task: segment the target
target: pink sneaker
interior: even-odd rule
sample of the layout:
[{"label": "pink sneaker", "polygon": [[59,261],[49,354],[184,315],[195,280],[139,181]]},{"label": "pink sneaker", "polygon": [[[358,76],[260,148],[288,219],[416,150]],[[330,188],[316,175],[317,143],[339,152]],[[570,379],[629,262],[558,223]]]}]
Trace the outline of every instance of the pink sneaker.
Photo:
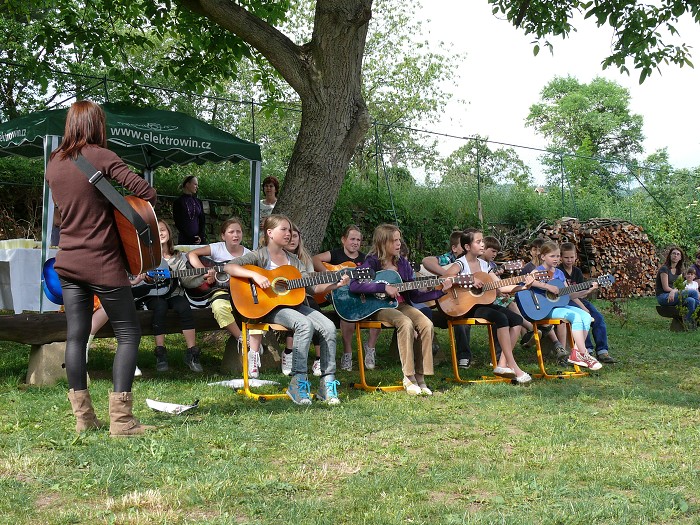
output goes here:
[{"label": "pink sneaker", "polygon": [[571,352],[566,362],[577,365],[581,367],[588,367],[588,363],[585,360],[583,356],[576,348],[572,348]]},{"label": "pink sneaker", "polygon": [[585,365],[591,370],[598,370],[602,368],[602,364],[593,356],[585,352],[581,357],[585,360],[587,364]]}]

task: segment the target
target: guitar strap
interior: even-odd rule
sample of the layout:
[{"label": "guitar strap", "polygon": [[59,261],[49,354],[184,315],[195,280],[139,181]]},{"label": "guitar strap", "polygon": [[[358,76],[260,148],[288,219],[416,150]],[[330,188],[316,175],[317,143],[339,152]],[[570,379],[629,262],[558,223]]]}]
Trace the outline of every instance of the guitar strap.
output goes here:
[{"label": "guitar strap", "polygon": [[151,236],[151,232],[149,227],[144,220],[123,197],[104,177],[101,171],[97,170],[84,156],[80,155],[74,161],[88,179],[90,183],[94,185],[125,218],[135,227],[138,237],[145,246],[151,246],[155,240]]}]

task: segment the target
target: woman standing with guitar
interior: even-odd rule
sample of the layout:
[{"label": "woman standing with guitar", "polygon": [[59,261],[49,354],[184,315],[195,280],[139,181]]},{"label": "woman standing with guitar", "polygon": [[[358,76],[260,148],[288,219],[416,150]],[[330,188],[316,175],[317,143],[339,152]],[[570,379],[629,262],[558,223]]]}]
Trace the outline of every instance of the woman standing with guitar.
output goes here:
[{"label": "woman standing with guitar", "polygon": [[[477,304],[465,313],[465,317],[477,317],[486,319],[496,325],[496,332],[501,351],[500,358],[494,369],[494,374],[501,377],[514,378],[519,384],[525,384],[532,381],[531,376],[519,368],[513,356],[513,350],[519,338],[523,317],[505,307],[493,303],[487,304]],[[445,276],[461,274],[475,275],[473,286],[478,289],[489,283],[484,281],[487,277],[494,281],[501,281],[492,271],[488,262],[480,258],[485,248],[482,231],[474,229],[468,229],[463,232],[460,239],[460,244],[464,254],[454,263],[445,269]],[[530,286],[535,279],[532,275],[522,276],[525,285],[511,285],[500,289],[504,293],[510,293],[521,290],[525,287]]]},{"label": "woman standing with guitar", "polygon": [[[354,267],[363,263],[366,256],[360,249],[362,238],[362,233],[356,225],[351,224],[346,227],[341,239],[341,246],[331,250],[313,256],[313,266],[315,271],[320,272],[332,270],[338,270],[342,267]],[[340,365],[341,370],[352,371],[352,341],[356,324],[340,319],[340,326],[344,349]],[[380,329],[370,329],[369,339],[365,351],[365,367],[369,369],[375,369],[376,342],[380,334]]]},{"label": "woman standing with guitar", "polygon": [[[282,324],[294,331],[292,377],[287,393],[296,404],[305,405],[311,404],[308,376],[308,354],[313,334],[317,332],[320,336],[321,354],[321,379],[316,398],[334,406],[340,403],[337,393],[338,381],[335,380],[336,360],[336,327],[326,316],[306,305],[300,304],[296,306],[278,306],[261,318],[266,322]],[[296,256],[285,251],[291,239],[292,231],[291,221],[285,216],[273,214],[266,219],[263,226],[264,237],[261,248],[236,259],[225,266],[225,270],[229,275],[244,280],[250,280],[264,291],[272,286],[267,276],[244,266],[249,264],[271,272],[287,265],[293,266],[304,277],[308,276],[307,268]],[[323,293],[347,283],[349,278],[345,275],[339,283],[321,284],[307,288],[307,294]],[[265,299],[260,292],[260,300]]]},{"label": "woman standing with guitar", "polygon": [[[183,335],[187,346],[185,357],[185,362],[193,372],[203,372],[200,362],[200,350],[196,345],[194,320],[189,303],[184,294],[183,286],[193,285],[198,278],[194,277],[180,277],[178,282],[175,276],[175,285],[170,287],[166,295],[145,296],[144,303],[148,309],[153,311],[152,327],[155,338],[156,371],[163,372],[168,371],[167,351],[165,347],[165,320],[168,308],[175,310],[179,316]],[[187,258],[182,252],[175,250],[172,238],[172,232],[168,224],[159,219],[158,226],[162,257],[169,269],[173,271],[185,271]],[[132,285],[137,285],[147,279],[145,274],[141,274],[131,281]]]},{"label": "woman standing with guitar", "polygon": [[[421,292],[415,289],[405,292],[406,296],[401,295],[396,286],[378,281],[364,282],[353,280],[350,285],[350,292],[358,294],[373,294],[382,293],[399,301],[398,307],[381,309],[372,315],[372,319],[388,322],[396,328],[399,353],[404,376],[403,381],[404,388],[409,395],[432,394],[425,381],[425,375],[433,375],[433,356],[432,352],[433,332],[433,324],[426,316],[410,304],[434,300],[444,295],[443,291]],[[407,259],[400,256],[401,248],[401,233],[398,227],[390,224],[382,224],[375,228],[371,250],[360,268],[369,268],[376,271],[385,270],[392,270],[398,273],[403,282],[414,281],[414,271]],[[420,349],[414,349],[414,332],[418,333]],[[449,289],[453,282],[449,279],[443,283],[443,290]]]},{"label": "woman standing with guitar", "polygon": [[151,428],[140,424],[132,413],[133,400],[131,392],[141,331],[128,278],[112,205],[90,181],[75,162],[81,155],[106,177],[119,183],[140,198],[154,204],[157,192],[129,168],[118,156],[106,148],[106,117],[101,107],[91,101],[80,101],[73,104],[67,114],[64,136],[60,145],[51,155],[46,171],[46,178],[61,214],[60,248],[54,268],[59,276],[63,293],[67,324],[65,363],[70,390],[68,396],[77,420],[76,431],[100,428],[102,424],[95,414],[87,387],[86,356],[85,350],[90,332],[93,309],[93,295],[97,295],[112,324],[117,343],[113,367],[114,391],[109,396],[110,435],[115,436],[128,436],[142,433]]}]

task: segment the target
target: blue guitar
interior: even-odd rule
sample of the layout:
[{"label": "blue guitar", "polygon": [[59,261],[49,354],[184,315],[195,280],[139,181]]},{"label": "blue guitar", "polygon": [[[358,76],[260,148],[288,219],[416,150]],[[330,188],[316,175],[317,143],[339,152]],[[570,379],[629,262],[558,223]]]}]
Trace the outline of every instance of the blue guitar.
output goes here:
[{"label": "blue guitar", "polygon": [[595,282],[604,287],[612,285],[615,281],[614,276],[607,274],[590,281],[578,284],[567,286],[561,280],[555,279],[549,281],[548,283],[559,288],[559,294],[555,295],[550,292],[546,292],[542,289],[532,288],[515,293],[515,299],[522,315],[531,321],[538,321],[547,318],[550,314],[552,310],[558,307],[563,307],[568,305],[570,301],[569,295],[572,293],[585,290],[591,288]]},{"label": "blue guitar", "polygon": [[60,285],[59,277],[54,268],[55,258],[51,258],[46,260],[43,266],[42,273],[42,288],[47,298],[53,303],[59,305],[63,305],[63,300],[62,289]]},{"label": "blue guitar", "polygon": [[[398,301],[383,293],[363,294],[354,293],[349,291],[349,286],[345,286],[332,291],[332,300],[336,311],[341,318],[350,322],[355,322],[363,319],[382,309],[398,307]],[[398,273],[393,270],[381,270],[376,273],[374,282],[393,285],[401,292],[411,290],[425,288],[433,288],[443,283],[448,278],[442,277],[430,277],[404,283]],[[450,277],[454,280],[454,285],[465,286],[471,284],[472,278],[468,275],[458,275]]]}]

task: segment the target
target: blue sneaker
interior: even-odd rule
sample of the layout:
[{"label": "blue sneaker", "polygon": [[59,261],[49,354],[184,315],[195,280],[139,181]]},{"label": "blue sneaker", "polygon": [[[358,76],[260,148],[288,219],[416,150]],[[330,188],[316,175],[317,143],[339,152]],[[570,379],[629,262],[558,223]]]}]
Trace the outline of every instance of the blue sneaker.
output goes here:
[{"label": "blue sneaker", "polygon": [[296,405],[310,405],[312,402],[310,396],[310,383],[307,378],[307,374],[297,374],[293,376],[286,393]]},{"label": "blue sneaker", "polygon": [[338,380],[336,380],[334,375],[328,375],[321,378],[319,389],[315,395],[316,399],[320,401],[325,402],[329,405],[338,405],[341,403],[338,397],[337,389],[340,384]]}]

